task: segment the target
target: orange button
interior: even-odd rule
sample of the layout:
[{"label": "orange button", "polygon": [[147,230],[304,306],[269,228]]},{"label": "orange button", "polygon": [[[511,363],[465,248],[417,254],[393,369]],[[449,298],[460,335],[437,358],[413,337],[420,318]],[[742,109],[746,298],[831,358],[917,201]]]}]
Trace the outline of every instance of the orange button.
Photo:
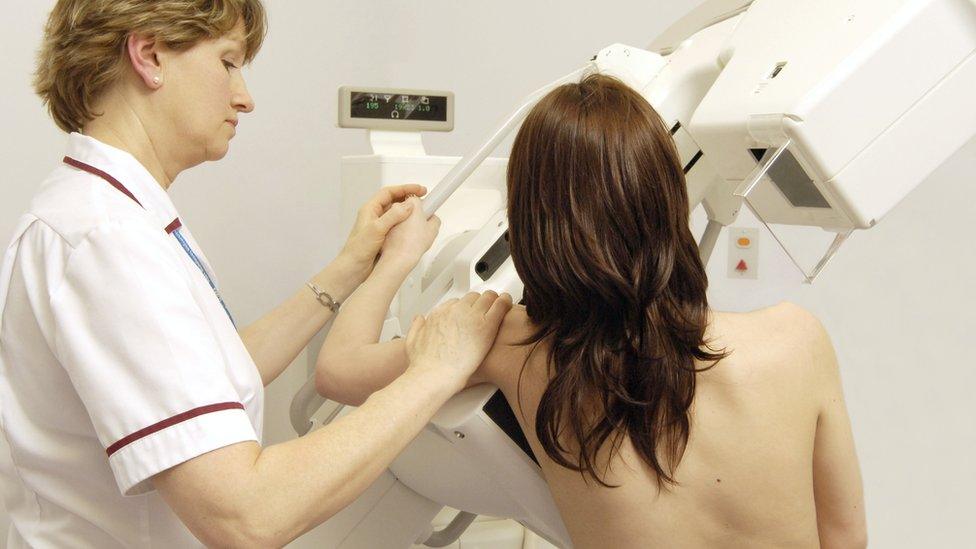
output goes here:
[{"label": "orange button", "polygon": [[751,241],[749,238],[745,237],[741,237],[737,240],[737,244],[741,247],[747,247],[751,245]]}]

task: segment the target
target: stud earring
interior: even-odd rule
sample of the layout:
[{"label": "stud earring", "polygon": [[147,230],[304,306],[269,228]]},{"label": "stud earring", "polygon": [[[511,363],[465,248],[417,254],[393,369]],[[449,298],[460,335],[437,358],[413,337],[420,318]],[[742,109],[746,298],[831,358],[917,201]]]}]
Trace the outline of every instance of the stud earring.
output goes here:
[{"label": "stud earring", "polygon": [[162,80],[160,76],[158,75],[152,78],[153,83],[158,86],[159,85],[161,84]]}]

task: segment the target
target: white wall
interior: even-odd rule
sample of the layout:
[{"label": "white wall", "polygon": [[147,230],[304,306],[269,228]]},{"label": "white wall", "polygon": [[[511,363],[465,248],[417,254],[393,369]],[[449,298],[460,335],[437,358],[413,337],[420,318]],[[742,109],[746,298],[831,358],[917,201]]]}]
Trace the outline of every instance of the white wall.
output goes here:
[{"label": "white wall", "polygon": [[[272,28],[264,49],[246,75],[258,109],[243,118],[227,159],[193,169],[179,178],[171,194],[220,275],[224,295],[239,321],[249,322],[295,290],[337,252],[344,236],[336,234],[339,160],[342,155],[368,152],[363,131],[335,129],[337,86],[344,84],[450,89],[457,94],[456,131],[424,137],[431,154],[461,154],[469,150],[525,93],[575,68],[603,46],[617,41],[642,46],[698,1],[497,0],[490,3],[456,0],[338,2],[268,0]],[[763,280],[757,282],[724,280],[724,237],[710,269],[714,305],[739,310],[790,298],[811,308],[824,319],[838,348],[865,479],[871,537],[876,547],[958,547],[975,543],[967,528],[976,486],[976,473],[968,466],[976,452],[976,402],[968,395],[975,382],[968,351],[976,292],[968,283],[976,266],[976,253],[965,228],[976,209],[971,185],[976,168],[976,143],[970,143],[874,230],[861,234],[849,243],[814,287],[799,287],[770,238],[763,239]],[[30,91],[29,78],[44,19],[53,2],[2,0],[5,16],[0,23],[5,71],[0,76],[0,182],[0,240],[6,240],[36,185],[60,159],[64,140]],[[302,360],[268,389],[267,443],[291,438],[286,405],[305,375]],[[326,530],[294,546],[330,546],[334,541]]]}]

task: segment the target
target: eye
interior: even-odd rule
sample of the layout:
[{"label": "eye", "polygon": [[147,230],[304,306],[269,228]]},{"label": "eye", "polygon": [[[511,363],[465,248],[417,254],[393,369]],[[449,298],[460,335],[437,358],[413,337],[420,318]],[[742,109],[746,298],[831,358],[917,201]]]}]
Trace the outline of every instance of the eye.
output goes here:
[{"label": "eye", "polygon": [[234,69],[239,69],[239,67],[233,63],[229,61],[225,60],[223,60],[224,67],[228,69],[228,71],[233,68]]}]

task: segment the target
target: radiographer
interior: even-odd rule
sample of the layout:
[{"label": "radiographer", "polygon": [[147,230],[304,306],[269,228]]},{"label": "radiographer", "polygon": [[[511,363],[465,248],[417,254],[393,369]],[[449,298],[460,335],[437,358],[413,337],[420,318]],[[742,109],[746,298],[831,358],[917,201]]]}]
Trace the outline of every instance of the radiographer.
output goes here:
[{"label": "radiographer", "polygon": [[249,326],[236,325],[209,263],[166,192],[183,170],[224,157],[242,116],[255,109],[240,69],[256,55],[265,36],[266,16],[260,0],[59,0],[50,15],[38,58],[34,85],[57,126],[69,134],[65,155],[40,186],[4,254],[0,279],[0,428],[11,451],[0,458],[0,486],[12,522],[7,547],[94,547],[281,546],[333,515],[354,500],[384,470],[446,400],[463,387],[488,350],[512,301],[506,296],[471,294],[441,307],[415,322],[406,340],[411,365],[401,377],[373,395],[357,410],[305,437],[274,446],[261,447],[264,386],[279,376],[378,263],[410,270],[437,235],[438,220],[424,218],[417,196],[426,193],[418,184],[387,188],[364,205],[340,254],[281,304]]}]

